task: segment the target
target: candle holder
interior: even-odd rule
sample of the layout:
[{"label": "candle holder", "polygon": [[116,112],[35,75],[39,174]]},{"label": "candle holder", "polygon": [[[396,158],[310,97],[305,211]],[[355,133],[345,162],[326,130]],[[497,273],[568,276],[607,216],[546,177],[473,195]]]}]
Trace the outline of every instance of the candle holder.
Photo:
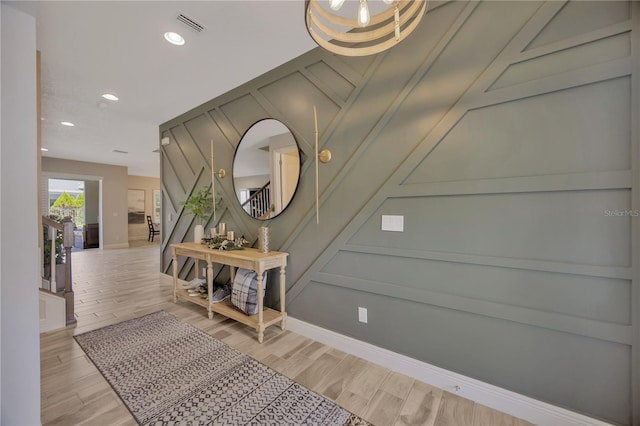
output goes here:
[{"label": "candle holder", "polygon": [[259,251],[263,253],[266,253],[270,251],[270,228],[266,227],[259,227],[258,238]]}]

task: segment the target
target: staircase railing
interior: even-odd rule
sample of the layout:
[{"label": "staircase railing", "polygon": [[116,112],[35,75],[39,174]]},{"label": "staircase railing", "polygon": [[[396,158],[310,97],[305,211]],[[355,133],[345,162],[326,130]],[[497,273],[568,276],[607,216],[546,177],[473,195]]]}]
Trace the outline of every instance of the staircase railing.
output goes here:
[{"label": "staircase railing", "polygon": [[273,210],[273,205],[271,204],[270,189],[270,180],[267,183],[255,192],[242,204],[242,208],[249,213],[252,217],[260,219],[266,219]]},{"label": "staircase railing", "polygon": [[[42,281],[41,288],[52,293],[60,296],[65,299],[65,315],[66,325],[76,323],[74,311],[74,294],[72,286],[72,274],[71,251],[74,241],[74,226],[73,222],[66,222],[60,223],[45,216],[42,217],[43,232],[45,236],[43,244],[43,256]],[[62,279],[64,283],[64,287],[58,284],[58,279]],[[63,277],[57,277],[57,272],[62,272]],[[60,258],[64,258],[62,264],[56,261]],[[62,269],[57,268],[58,264],[63,265]],[[60,252],[64,249],[64,253]]]}]

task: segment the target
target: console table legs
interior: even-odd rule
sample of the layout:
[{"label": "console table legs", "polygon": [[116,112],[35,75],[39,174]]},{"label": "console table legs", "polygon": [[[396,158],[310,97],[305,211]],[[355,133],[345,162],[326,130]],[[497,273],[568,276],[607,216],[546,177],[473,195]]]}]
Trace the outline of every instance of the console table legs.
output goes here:
[{"label": "console table legs", "polygon": [[285,308],[285,290],[286,285],[285,272],[285,267],[281,265],[280,270],[279,279],[280,307],[280,312],[282,316],[282,319],[280,324],[281,330],[285,330],[286,326],[286,318],[287,316]]},{"label": "console table legs", "polygon": [[213,264],[211,261],[207,261],[207,277],[206,275],[208,290],[208,318],[212,320],[214,313],[211,309],[213,294]]},{"label": "console table legs", "polygon": [[265,326],[263,320],[264,287],[263,278],[263,270],[259,268],[255,270],[257,277],[257,301],[258,313],[257,311],[258,319],[257,329],[258,338],[258,342],[261,343],[263,342]]},{"label": "console table legs", "polygon": [[172,248],[172,258],[173,280],[173,299],[174,303],[177,303],[177,289],[178,283],[177,285],[178,275],[178,266],[176,250]]}]

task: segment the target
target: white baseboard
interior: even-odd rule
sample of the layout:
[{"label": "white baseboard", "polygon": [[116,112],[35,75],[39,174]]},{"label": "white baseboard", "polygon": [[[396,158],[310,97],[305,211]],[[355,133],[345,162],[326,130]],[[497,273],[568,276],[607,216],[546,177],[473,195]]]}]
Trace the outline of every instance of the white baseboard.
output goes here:
[{"label": "white baseboard", "polygon": [[538,425],[559,425],[566,426],[573,425],[578,426],[595,425],[602,426],[610,424],[581,414],[548,404],[526,396],[456,373],[435,366],[320,327],[288,316],[287,323],[287,329],[322,343],[395,371],[484,405]]}]

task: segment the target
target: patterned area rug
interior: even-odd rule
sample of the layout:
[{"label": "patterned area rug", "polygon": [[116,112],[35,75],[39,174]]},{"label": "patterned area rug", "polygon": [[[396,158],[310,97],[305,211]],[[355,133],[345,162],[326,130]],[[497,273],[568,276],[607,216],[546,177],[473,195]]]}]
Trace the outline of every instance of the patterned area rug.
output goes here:
[{"label": "patterned area rug", "polygon": [[124,402],[138,422],[143,425],[169,425],[182,424],[205,425],[366,425],[370,424],[331,401],[315,393],[211,336],[165,312],[161,311],[138,318],[75,336],[76,340]]}]

